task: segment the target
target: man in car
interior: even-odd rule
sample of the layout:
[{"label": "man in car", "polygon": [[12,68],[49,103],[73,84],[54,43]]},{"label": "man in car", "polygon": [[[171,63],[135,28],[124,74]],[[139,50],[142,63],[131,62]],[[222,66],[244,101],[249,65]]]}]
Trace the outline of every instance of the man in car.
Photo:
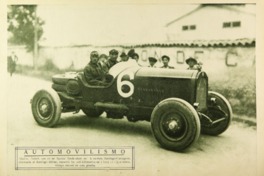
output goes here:
[{"label": "man in car", "polygon": [[104,73],[105,74],[109,73],[108,72],[108,68],[106,64],[108,60],[108,56],[105,54],[101,54],[99,57],[98,65],[100,66]]},{"label": "man in car", "polygon": [[121,60],[121,62],[125,62],[128,61],[128,55],[125,54],[125,52],[122,52],[120,56]]},{"label": "man in car", "polygon": [[134,49],[130,49],[127,54],[127,55],[130,61],[131,60],[135,60],[137,63],[139,59],[139,56],[135,51]]},{"label": "man in car", "polygon": [[201,68],[202,63],[198,63],[196,59],[191,57],[187,59],[186,62],[189,66],[187,69],[190,70],[197,70],[201,71],[202,67]]},{"label": "man in car", "polygon": [[109,51],[109,57],[107,62],[106,65],[108,69],[108,70],[113,66],[118,63],[117,61],[118,55],[118,51],[114,49],[113,49]]},{"label": "man in car", "polygon": [[136,60],[137,63],[139,60],[139,55],[137,53],[133,53],[132,57],[135,61]]},{"label": "man in car", "polygon": [[154,57],[150,57],[148,58],[149,62],[149,66],[147,67],[155,68],[156,67],[155,64],[157,61],[158,60]]},{"label": "man in car", "polygon": [[98,63],[99,57],[99,55],[97,51],[92,51],[90,54],[90,61],[84,69],[84,74],[85,78],[88,83],[88,84],[98,86],[107,85],[105,78],[105,75],[102,69],[99,65]]},{"label": "man in car", "polygon": [[129,58],[133,58],[133,56],[135,52],[135,50],[133,48],[129,50],[127,54]]},{"label": "man in car", "polygon": [[175,67],[169,66],[169,64],[170,58],[166,55],[163,55],[162,58],[163,66],[161,68],[175,69],[173,68]]}]

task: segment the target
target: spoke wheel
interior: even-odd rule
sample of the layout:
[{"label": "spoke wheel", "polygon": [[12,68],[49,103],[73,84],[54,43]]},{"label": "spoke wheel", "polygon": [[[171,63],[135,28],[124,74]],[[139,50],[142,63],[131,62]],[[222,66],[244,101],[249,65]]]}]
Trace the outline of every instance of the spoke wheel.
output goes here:
[{"label": "spoke wheel", "polygon": [[156,139],[162,147],[171,150],[180,151],[186,149],[198,139],[200,134],[200,123],[198,115],[194,108],[187,102],[181,99],[175,98],[171,98],[162,101],[155,107],[152,113],[151,118],[151,124],[153,133]]},{"label": "spoke wheel", "polygon": [[60,99],[58,95],[54,90],[50,89],[51,90],[39,90],[33,97],[31,107],[33,116],[37,123],[42,126],[49,127],[55,126],[58,122],[60,118],[61,112],[61,104]]},{"label": "spoke wheel", "polygon": [[162,117],[161,116],[160,126],[159,128],[161,129],[162,135],[172,141],[180,141],[185,136],[188,129],[187,128],[188,126],[186,121],[183,117],[181,113],[180,115],[177,111],[174,112],[164,113]]}]

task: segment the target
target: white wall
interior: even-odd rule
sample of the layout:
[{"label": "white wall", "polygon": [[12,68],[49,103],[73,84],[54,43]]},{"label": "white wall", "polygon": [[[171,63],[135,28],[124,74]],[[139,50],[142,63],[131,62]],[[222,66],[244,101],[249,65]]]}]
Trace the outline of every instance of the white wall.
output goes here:
[{"label": "white wall", "polygon": [[[157,68],[158,67],[162,66],[161,57],[163,55],[168,55],[171,59],[169,64],[177,69],[185,69],[188,67],[185,60],[190,57],[195,57],[195,52],[200,52],[198,60],[203,63],[203,69],[207,72],[209,76],[213,77],[216,79],[231,70],[239,68],[255,68],[255,47],[253,46],[251,47],[184,47],[138,47],[134,50],[139,54],[140,58],[139,64],[143,66],[148,66],[148,57],[153,56],[159,60],[156,64]],[[88,46],[84,47],[56,47],[54,48],[50,47],[40,48],[39,55],[38,66],[45,64],[46,60],[50,59],[58,68],[62,69],[69,68],[73,62],[74,69],[80,69],[84,68],[89,61],[89,55],[91,51],[96,50],[101,54],[108,54],[109,50],[116,48],[120,53],[123,51],[128,52],[129,49],[124,49],[120,47],[94,47]],[[18,64],[22,65],[26,65],[33,66],[33,58],[31,53],[27,53],[23,47],[10,47],[8,52],[15,51],[19,59]],[[236,66],[226,66],[226,58],[228,53],[235,53],[234,62],[232,56],[229,61],[236,63]],[[181,63],[177,62],[177,52],[181,52],[184,53],[184,59]]]}]

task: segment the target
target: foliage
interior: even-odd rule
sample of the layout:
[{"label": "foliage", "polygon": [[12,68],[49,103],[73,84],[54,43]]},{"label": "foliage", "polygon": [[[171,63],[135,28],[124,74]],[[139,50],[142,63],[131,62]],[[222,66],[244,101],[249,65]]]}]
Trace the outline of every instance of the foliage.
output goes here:
[{"label": "foliage", "polygon": [[236,114],[243,115],[252,116],[256,117],[256,81],[255,70],[254,68],[250,69],[237,69],[237,70],[233,68],[228,74],[228,75],[225,79],[216,81],[211,81],[209,87],[209,89],[220,93],[228,99],[232,107],[234,113]]},{"label": "foliage", "polygon": [[47,59],[44,65],[38,69],[45,71],[49,71],[58,72],[59,70],[59,68],[55,65],[51,59]]},{"label": "foliage", "polygon": [[37,32],[37,40],[39,40],[43,34],[43,30],[42,26],[44,25],[44,22],[40,17],[36,16],[35,12],[37,7],[36,5],[10,5],[12,6],[8,6],[8,12],[7,16],[8,24],[8,31],[11,32],[12,36],[9,40],[10,43],[17,44],[21,44],[26,45],[28,51],[32,51],[34,47],[34,31],[36,28]]}]

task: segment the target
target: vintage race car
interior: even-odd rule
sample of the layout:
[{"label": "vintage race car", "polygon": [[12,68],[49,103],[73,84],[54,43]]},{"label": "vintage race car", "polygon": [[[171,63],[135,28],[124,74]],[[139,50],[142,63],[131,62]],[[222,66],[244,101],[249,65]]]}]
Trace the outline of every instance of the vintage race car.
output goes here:
[{"label": "vintage race car", "polygon": [[40,90],[35,93],[31,102],[32,111],[34,118],[39,125],[47,127],[52,127],[56,125],[61,117],[61,113],[68,112],[79,112],[80,109],[89,117],[98,117],[105,111],[108,117],[118,119],[125,117],[131,122],[135,122],[139,120],[145,120],[151,122],[152,131],[156,139],[162,147],[170,150],[179,151],[186,149],[198,139],[201,132],[210,135],[218,135],[222,133],[229,127],[232,117],[232,110],[230,104],[223,96],[216,92],[208,91],[208,79],[207,75],[204,71],[168,69],[141,67],[124,63],[119,63],[110,69],[108,77],[108,84],[105,86],[93,86],[88,84],[82,72],[77,73],[73,72],[53,76],[52,90]]}]

